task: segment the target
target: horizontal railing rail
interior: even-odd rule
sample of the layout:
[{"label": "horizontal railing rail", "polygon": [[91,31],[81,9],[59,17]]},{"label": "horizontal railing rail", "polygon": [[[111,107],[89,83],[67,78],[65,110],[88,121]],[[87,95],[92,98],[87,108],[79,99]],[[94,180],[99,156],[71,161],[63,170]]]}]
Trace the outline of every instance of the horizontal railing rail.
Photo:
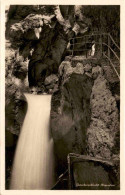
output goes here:
[{"label": "horizontal railing rail", "polygon": [[114,40],[110,34],[109,32],[108,35],[116,47],[120,50],[120,48],[116,42]]},{"label": "horizontal railing rail", "polygon": [[74,37],[76,38],[71,38],[70,40],[74,39],[78,39],[88,37],[97,36],[104,35],[108,35],[108,33],[104,33],[98,34],[100,33],[94,34],[95,33],[87,35],[82,36]]},{"label": "horizontal railing rail", "polygon": [[120,81],[120,76],[114,65],[111,60],[110,58],[109,60],[109,57],[104,53],[103,55],[108,59],[110,63],[112,67],[119,79]]},{"label": "horizontal railing rail", "polygon": [[104,43],[102,43],[102,44],[107,46],[112,52],[119,61],[120,61],[120,59],[116,53],[108,44]]}]

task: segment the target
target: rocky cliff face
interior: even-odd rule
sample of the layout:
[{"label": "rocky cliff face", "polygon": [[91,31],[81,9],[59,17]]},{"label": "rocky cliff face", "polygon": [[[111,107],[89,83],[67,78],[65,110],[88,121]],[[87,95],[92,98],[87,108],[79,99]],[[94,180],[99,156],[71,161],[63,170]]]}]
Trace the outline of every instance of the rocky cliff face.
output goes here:
[{"label": "rocky cliff face", "polygon": [[64,172],[67,166],[67,157],[68,153],[72,153],[72,152],[80,154],[85,154],[86,152],[86,130],[90,123],[91,114],[90,99],[91,92],[93,83],[92,79],[85,75],[74,73],[73,73],[68,80],[67,79],[61,88],[61,89],[53,94],[52,103],[51,120],[51,124],[52,134],[54,139],[55,145],[55,149],[56,155],[58,159],[59,169],[62,173],[62,167]]},{"label": "rocky cliff face", "polygon": [[[24,9],[25,11],[26,6],[20,7],[20,6],[15,9],[14,16],[15,21],[12,25],[12,20],[14,19],[10,17],[7,24],[7,31],[6,36],[11,42],[13,47],[18,48],[19,50],[19,55],[23,56],[24,60],[29,59],[28,70],[28,75],[29,85],[32,86],[42,86],[43,82],[44,81],[46,76],[48,76],[53,73],[57,73],[58,67],[61,61],[62,56],[66,47],[66,41],[65,33],[62,26],[59,23],[56,18],[56,14],[55,16],[52,11],[47,15],[43,15],[44,11],[43,12],[40,8],[33,8],[36,6],[31,6],[31,9],[29,9],[29,14],[27,10],[27,16],[22,14],[22,10]],[[36,13],[34,13],[34,9],[36,10]],[[10,12],[12,12],[11,10],[10,8]],[[19,22],[19,18],[20,16],[20,20]]]},{"label": "rocky cliff face", "polygon": [[[26,104],[25,100],[21,92],[29,92],[29,86],[32,92],[38,91],[41,92],[51,92],[57,90],[57,84],[55,87],[55,83],[58,79],[58,68],[62,60],[64,60],[67,44],[70,38],[74,36],[74,33],[78,33],[78,32],[86,27],[86,25],[80,26],[78,23],[78,21],[82,20],[81,8],[77,7],[75,10],[73,6],[41,6],[11,5],[8,11],[6,11],[7,18],[6,29],[6,37],[7,41],[6,46],[6,106],[6,125],[8,129],[18,134],[25,115],[22,111],[22,104]],[[74,21],[75,14],[81,17]],[[52,75],[57,78],[55,82]],[[11,97],[7,95],[11,93]],[[75,28],[76,32],[72,30]],[[13,116],[11,119],[10,115]],[[14,117],[14,121],[12,120]]]},{"label": "rocky cliff face", "polygon": [[5,92],[6,98],[6,105],[5,109],[6,117],[6,130],[8,130],[14,134],[18,135],[23,122],[27,107],[27,105],[25,99],[23,95],[23,92],[25,92],[29,91],[28,76],[28,70],[27,72],[28,66],[28,60],[24,61],[23,62],[23,58],[20,56],[15,55],[16,51],[17,50],[12,49],[10,42],[7,42],[6,45],[6,59],[5,57],[6,63],[6,78],[5,82],[6,88],[5,87],[6,93]]},{"label": "rocky cliff face", "polygon": [[[90,103],[92,112],[91,119],[90,127],[87,129],[87,133],[88,141],[87,140],[89,155],[91,155],[97,157],[105,158],[110,160],[114,152],[112,149],[115,144],[115,139],[116,135],[119,131],[118,113],[118,109],[117,107],[115,98],[112,95],[111,91],[110,91],[108,83],[104,76],[100,72],[95,78],[93,87],[91,95],[91,99]],[[98,69],[100,67],[95,67]],[[97,74],[97,69],[96,71]]]},{"label": "rocky cliff face", "polygon": [[[85,29],[87,25],[82,22],[83,24],[79,23],[83,20],[83,15],[80,10],[81,8],[74,9],[75,6],[14,6],[10,6],[8,14],[8,18],[6,26],[6,38],[10,40],[13,48],[17,48],[19,51],[19,55],[23,56],[24,60],[29,59],[28,72],[29,86],[37,86],[42,87],[43,81],[44,83],[45,78],[51,74],[58,72],[58,68],[65,55],[65,50],[70,37],[71,38],[75,35],[73,34],[80,32]],[[75,15],[79,16],[77,20],[75,20]],[[85,16],[84,19],[85,21]]]},{"label": "rocky cliff face", "polygon": [[77,59],[77,63],[72,62],[68,59],[61,64],[59,68],[59,72],[61,77],[62,84],[60,89],[53,94],[52,102],[51,121],[51,127],[53,136],[55,143],[55,150],[59,166],[58,170],[63,172],[67,166],[67,157],[68,153],[86,154],[90,156],[106,159],[110,159],[115,157],[119,158],[118,154],[119,127],[119,121],[118,110],[115,98],[112,94],[110,90],[109,84],[105,78],[104,73],[100,65],[85,61],[81,62]]}]

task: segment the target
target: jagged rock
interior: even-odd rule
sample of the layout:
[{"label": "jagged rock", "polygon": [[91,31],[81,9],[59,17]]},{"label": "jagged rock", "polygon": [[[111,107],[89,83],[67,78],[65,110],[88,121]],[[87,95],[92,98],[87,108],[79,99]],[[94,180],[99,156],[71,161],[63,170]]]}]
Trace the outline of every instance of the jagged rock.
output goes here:
[{"label": "jagged rock", "polygon": [[87,134],[88,132],[88,137],[89,151],[90,155],[98,157],[107,158],[105,159],[110,159],[111,157],[111,150],[113,146],[113,143],[114,139],[112,135],[110,134],[109,130],[106,126],[106,125],[102,120],[94,118],[91,123],[89,128],[88,129]]},{"label": "jagged rock", "polygon": [[95,66],[97,67],[93,67],[92,70],[92,75],[93,79],[96,79],[100,73],[101,75],[103,71],[101,67],[99,66]]},{"label": "jagged rock", "polygon": [[98,76],[94,82],[93,89],[92,87],[91,102],[90,100],[92,116],[91,117],[91,122],[90,126],[87,130],[88,138],[88,150],[90,155],[94,156],[98,156],[103,158],[110,159],[113,154],[113,148],[115,144],[115,138],[117,134],[119,131],[118,112],[115,99],[112,95],[107,82],[103,75],[100,74],[99,73],[99,67],[97,67],[97,71],[93,72],[100,75],[98,75]]},{"label": "jagged rock", "polygon": [[56,85],[55,83],[54,88],[52,92],[53,93],[59,90],[59,87],[57,83]]},{"label": "jagged rock", "polygon": [[55,84],[54,83],[52,84],[48,85],[47,84],[46,89],[53,89]]},{"label": "jagged rock", "polygon": [[12,46],[12,47],[20,49],[19,50],[19,54],[23,55],[24,59],[28,58],[29,60],[28,76],[29,82],[30,87],[35,86],[41,86],[41,88],[44,82],[45,78],[51,74],[54,74],[58,72],[58,67],[60,64],[67,45],[68,40],[65,34],[63,27],[57,21],[55,13],[54,13],[52,9],[51,11],[48,15],[46,14],[42,14],[41,7],[39,9],[35,8],[36,9],[36,13],[31,9],[35,7],[31,7],[30,14],[25,15],[27,16],[22,17],[22,20],[19,20],[17,15],[16,15],[18,10],[18,6],[13,10],[13,14],[15,14],[15,19],[14,23],[9,15],[8,19],[9,17],[7,24],[7,32],[6,34],[7,38],[11,40]]},{"label": "jagged rock", "polygon": [[46,84],[44,85],[48,85],[56,83],[58,81],[58,77],[54,74],[51,75],[47,77],[46,78],[44,83]]},{"label": "jagged rock", "polygon": [[[6,38],[10,41],[7,46],[6,53],[7,57],[6,58],[6,108],[8,108],[6,121],[11,121],[6,123],[6,128],[12,132],[19,134],[25,112],[21,116],[19,120],[18,115],[21,112],[20,101],[22,102],[23,98],[23,91],[27,92],[29,87],[39,87],[42,89],[39,91],[43,91],[45,78],[49,76],[49,75],[58,73],[58,68],[65,55],[64,55],[68,40],[72,34],[72,30],[65,31],[64,26],[60,24],[57,20],[55,10],[56,6],[37,6],[33,5],[29,6],[25,5],[11,5],[9,11],[7,15],[6,32]],[[53,89],[53,91],[57,91],[59,87],[54,85],[48,87]],[[36,93],[37,91],[32,91],[32,93]],[[7,125],[11,123],[13,125]]]},{"label": "jagged rock", "polygon": [[93,67],[89,64],[86,64],[84,67],[84,71],[87,72],[91,72],[92,68]]},{"label": "jagged rock", "polygon": [[[11,40],[15,46],[17,43],[17,47],[21,46],[23,39],[25,39],[25,41],[31,41],[38,40],[40,37],[42,33],[43,28],[46,26],[48,28],[52,29],[56,26],[53,25],[53,21],[52,21],[55,16],[54,15],[46,16],[47,15],[30,14],[23,20],[18,23],[12,24],[9,31],[9,35]],[[16,41],[15,43],[13,42]]]},{"label": "jagged rock", "polygon": [[[43,23],[47,25],[50,25],[52,18],[55,17],[54,12],[51,10],[50,14],[46,15],[45,14],[43,10],[36,7],[32,5],[33,6],[29,6],[23,5],[25,6],[19,6],[11,5],[9,10],[7,24],[7,29],[11,28],[10,29],[7,33],[6,31],[7,39],[9,34],[10,36],[11,30],[15,33],[21,30],[24,34],[30,30],[44,26],[43,25]],[[42,6],[39,8],[43,8],[45,6]],[[13,36],[12,33],[11,36]],[[18,36],[18,33],[17,34]]]},{"label": "jagged rock", "polygon": [[28,61],[23,61],[21,56],[16,55],[15,52],[10,46],[9,41],[6,45],[6,54],[5,58],[6,62],[6,81],[5,85],[6,93],[6,102],[5,106],[6,122],[6,130],[7,130],[14,134],[19,135],[20,129],[22,125],[25,115],[27,107],[26,101],[23,95],[23,92],[28,92],[29,86],[28,81],[28,77],[27,73],[28,69]]},{"label": "jagged rock", "polygon": [[87,72],[84,73],[89,77],[92,78],[92,74]]},{"label": "jagged rock", "polygon": [[66,56],[65,59],[65,61],[71,61],[72,57],[73,56]]},{"label": "jagged rock", "polygon": [[48,85],[47,84],[46,89],[50,90],[49,91],[48,90],[49,94],[51,94],[59,90],[57,89],[59,88],[58,84],[53,83],[53,84]]},{"label": "jagged rock", "polygon": [[93,82],[90,78],[85,75],[77,74],[73,73],[70,77],[63,85],[61,89],[61,92],[60,90],[53,94],[52,100],[51,115],[51,125],[52,133],[55,145],[56,155],[58,160],[57,161],[59,166],[59,170],[57,171],[61,172],[66,169],[67,163],[67,157],[68,153],[73,152],[81,154],[85,152],[86,146],[86,130],[89,125],[91,116],[90,103],[90,98],[92,87]]},{"label": "jagged rock", "polygon": [[71,61],[63,61],[59,67],[59,74],[61,77],[62,75],[65,83],[65,81],[68,77],[69,78],[72,73],[81,74],[83,75],[84,74],[84,70],[83,65],[82,63],[77,63],[75,67],[72,67],[72,65]]},{"label": "jagged rock", "polygon": [[76,67],[74,67],[73,72],[79,74],[83,74],[84,72],[83,64],[81,63],[77,63]]},{"label": "jagged rock", "polygon": [[[65,12],[63,15],[62,7],[64,6],[58,6],[60,5],[56,6],[56,10],[55,11],[56,17],[58,21],[63,27],[63,28],[66,33],[66,35],[69,31],[69,30],[71,27],[70,21],[67,19],[65,19]],[[66,10],[69,6],[66,6],[65,9]],[[63,9],[64,11],[64,8]]]},{"label": "jagged rock", "polygon": [[[28,78],[30,87],[35,86],[42,87],[43,81],[44,83],[45,78],[51,74],[55,74],[58,72],[58,68],[65,55],[67,44],[70,38],[74,37],[75,31],[74,33],[73,29],[76,25],[80,26],[80,31],[85,29],[87,24],[81,24],[81,20],[83,19],[83,14],[80,7],[74,6],[56,6],[58,5],[50,6],[40,6],[42,5],[37,6],[33,5],[28,7],[26,13],[26,6],[20,6],[10,6],[6,28],[6,36],[11,42],[13,48],[18,48],[20,53],[24,58],[24,59],[28,58],[29,60]],[[77,17],[75,21],[74,20],[75,10],[77,14]],[[68,16],[66,15],[68,10]],[[77,69],[76,72],[79,73]],[[85,16],[84,19],[85,22]]]},{"label": "jagged rock", "polygon": [[65,78],[66,78],[73,73],[73,67],[71,66],[71,62],[69,61],[63,61],[59,67],[59,75],[64,77]]}]

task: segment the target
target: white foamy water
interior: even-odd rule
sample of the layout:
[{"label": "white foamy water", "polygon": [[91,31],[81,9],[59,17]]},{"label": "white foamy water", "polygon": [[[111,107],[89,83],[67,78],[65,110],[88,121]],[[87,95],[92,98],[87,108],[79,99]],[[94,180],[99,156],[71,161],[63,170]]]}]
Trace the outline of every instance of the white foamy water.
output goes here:
[{"label": "white foamy water", "polygon": [[51,99],[51,95],[39,95],[25,94],[28,104],[28,109],[19,138],[16,150],[13,167],[11,180],[10,189],[30,189],[51,189],[55,182],[54,157],[53,144],[53,140],[51,136],[49,124],[50,119]]}]

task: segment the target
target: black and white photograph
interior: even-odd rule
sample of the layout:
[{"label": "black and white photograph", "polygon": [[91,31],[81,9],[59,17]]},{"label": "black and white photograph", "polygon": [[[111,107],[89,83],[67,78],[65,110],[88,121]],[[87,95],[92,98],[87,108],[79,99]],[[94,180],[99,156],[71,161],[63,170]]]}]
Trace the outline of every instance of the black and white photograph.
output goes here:
[{"label": "black and white photograph", "polygon": [[39,190],[81,190],[85,193],[89,190],[108,191],[121,191],[121,173],[120,171],[121,155],[120,139],[121,131],[120,125],[121,121],[120,109],[121,91],[121,44],[121,5],[115,3],[111,5],[103,4],[84,4],[67,4],[60,3],[54,4],[46,4],[46,2],[33,4],[28,1],[28,4],[11,4],[11,0],[9,4],[5,6],[5,60],[5,131],[5,190]]}]

